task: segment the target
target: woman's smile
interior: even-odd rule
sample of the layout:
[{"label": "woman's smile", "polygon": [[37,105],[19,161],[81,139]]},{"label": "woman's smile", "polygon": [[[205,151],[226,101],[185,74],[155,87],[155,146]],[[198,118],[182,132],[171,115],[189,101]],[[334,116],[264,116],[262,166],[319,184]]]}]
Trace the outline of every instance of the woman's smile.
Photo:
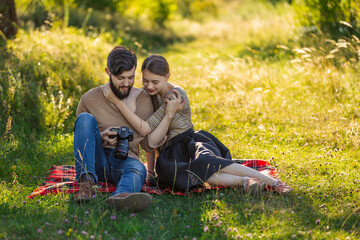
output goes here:
[{"label": "woman's smile", "polygon": [[149,94],[151,94],[155,92],[155,90],[147,89],[145,90],[147,90]]}]

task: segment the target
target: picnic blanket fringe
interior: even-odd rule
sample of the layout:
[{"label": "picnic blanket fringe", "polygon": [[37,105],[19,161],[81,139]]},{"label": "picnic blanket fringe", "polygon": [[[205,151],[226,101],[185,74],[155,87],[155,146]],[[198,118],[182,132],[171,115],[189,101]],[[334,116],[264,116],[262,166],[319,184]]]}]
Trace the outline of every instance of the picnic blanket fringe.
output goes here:
[{"label": "picnic blanket fringe", "polygon": [[[79,190],[79,186],[75,178],[76,174],[75,165],[61,165],[59,166],[54,166],[49,169],[49,175],[43,185],[35,189],[28,197],[30,199],[34,197],[39,195],[58,194],[60,193],[65,194],[69,194],[77,192]],[[244,159],[242,160],[235,160],[233,161],[243,165],[254,169],[265,174],[275,178],[277,177],[276,169],[272,166],[267,161],[263,160],[250,160]],[[168,193],[174,195],[188,195],[190,192],[175,192],[170,189],[171,188],[161,189],[155,186],[151,186],[149,180],[142,185],[142,191],[151,194],[155,194],[159,195]],[[112,184],[103,182],[99,182],[95,185],[99,192],[110,192],[108,193],[115,192],[116,186]],[[197,193],[202,192],[206,190],[214,189],[227,188],[223,186],[214,187],[206,186],[191,189],[191,192]]]}]

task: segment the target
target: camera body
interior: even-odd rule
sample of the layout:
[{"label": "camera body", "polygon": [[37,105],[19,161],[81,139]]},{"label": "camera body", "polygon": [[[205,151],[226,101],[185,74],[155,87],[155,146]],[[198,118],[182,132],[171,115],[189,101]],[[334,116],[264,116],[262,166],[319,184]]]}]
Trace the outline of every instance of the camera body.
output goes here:
[{"label": "camera body", "polygon": [[110,131],[117,132],[117,135],[109,135],[109,139],[110,137],[112,139],[116,137],[117,139],[117,141],[114,155],[117,159],[126,160],[128,156],[129,146],[129,141],[130,143],[133,139],[133,130],[126,127],[122,127],[118,128],[111,128]]}]

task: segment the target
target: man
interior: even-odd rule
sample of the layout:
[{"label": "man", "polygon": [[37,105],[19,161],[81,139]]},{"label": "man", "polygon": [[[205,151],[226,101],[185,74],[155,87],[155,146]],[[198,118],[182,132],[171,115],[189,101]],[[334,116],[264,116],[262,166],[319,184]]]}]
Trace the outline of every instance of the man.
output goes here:
[{"label": "man", "polygon": [[[75,122],[74,139],[74,147],[76,174],[76,178],[80,187],[74,198],[79,201],[89,200],[96,193],[93,187],[98,181],[109,182],[116,185],[116,189],[105,202],[114,208],[127,209],[133,211],[139,211],[149,206],[152,202],[152,198],[149,194],[140,192],[143,184],[146,178],[147,172],[143,163],[139,161],[139,143],[145,151],[149,152],[153,150],[149,145],[147,137],[141,136],[137,131],[133,130],[133,140],[129,142],[128,158],[124,160],[118,159],[114,156],[115,147],[117,142],[117,131],[111,131],[112,128],[118,129],[122,127],[132,128],[121,113],[116,106],[106,99],[103,94],[104,86],[99,86],[90,90],[82,96],[77,109],[77,118]],[[137,63],[136,55],[126,48],[122,46],[118,46],[111,51],[108,57],[106,72],[109,76],[109,82],[105,86],[109,85],[114,94],[120,99],[141,118],[145,120],[153,113],[153,108],[150,97],[145,91],[141,89],[133,88]],[[154,162],[154,152],[147,153],[148,161]]]}]

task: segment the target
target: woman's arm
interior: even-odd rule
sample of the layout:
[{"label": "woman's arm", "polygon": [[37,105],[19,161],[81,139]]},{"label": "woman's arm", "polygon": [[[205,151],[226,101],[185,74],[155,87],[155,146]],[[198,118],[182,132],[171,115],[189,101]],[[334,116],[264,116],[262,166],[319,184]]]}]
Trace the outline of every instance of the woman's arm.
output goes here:
[{"label": "woman's arm", "polygon": [[116,96],[112,91],[109,84],[106,84],[103,88],[103,92],[105,97],[117,107],[122,114],[137,132],[142,136],[149,134],[152,130],[147,122],[138,117],[134,112],[132,112],[129,108],[125,103],[125,102],[116,97]]},{"label": "woman's arm", "polygon": [[[134,112],[132,112],[124,102],[117,98],[110,88],[109,84],[106,84],[103,89],[104,96],[115,105],[129,122],[140,134],[144,136],[149,134],[149,144],[153,146],[157,146],[165,137],[171,122],[175,115],[178,110],[181,110],[186,102],[181,100],[181,95],[176,91],[168,96],[165,100],[167,102],[166,107],[166,112],[164,116],[154,130],[152,130],[148,122],[143,120],[137,116]],[[159,109],[156,113],[161,111],[163,109]],[[160,115],[164,113],[159,113]]]},{"label": "woman's arm", "polygon": [[[178,110],[181,110],[185,103],[181,101],[181,95],[175,90],[173,94],[168,95],[166,99],[165,98],[166,106],[165,104],[156,111],[147,121],[151,118],[157,118],[163,116],[158,120],[156,125],[152,124],[154,130],[148,135],[149,146],[153,148],[157,148],[161,145],[166,141],[166,135],[168,131],[170,125]],[[164,114],[164,105],[166,112]]]},{"label": "woman's arm", "polygon": [[169,128],[170,124],[174,117],[176,113],[176,111],[179,107],[178,103],[180,103],[176,97],[176,100],[168,101],[166,108],[166,112],[164,116],[158,125],[148,136],[149,141],[149,145],[154,147],[155,148],[156,148],[166,135]]}]

